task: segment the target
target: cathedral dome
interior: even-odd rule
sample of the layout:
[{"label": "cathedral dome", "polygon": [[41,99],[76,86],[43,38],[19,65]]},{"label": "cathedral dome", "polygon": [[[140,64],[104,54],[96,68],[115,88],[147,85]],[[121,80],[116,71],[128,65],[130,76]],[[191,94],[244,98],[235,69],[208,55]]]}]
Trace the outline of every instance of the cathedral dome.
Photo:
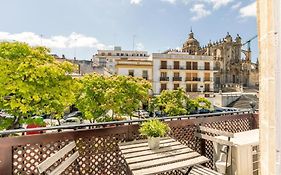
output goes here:
[{"label": "cathedral dome", "polygon": [[194,38],[194,32],[193,34],[192,29],[189,34],[189,36],[185,43],[183,45],[182,51],[185,52],[189,52],[189,54],[193,54],[199,50],[199,41],[198,43],[197,39]]}]

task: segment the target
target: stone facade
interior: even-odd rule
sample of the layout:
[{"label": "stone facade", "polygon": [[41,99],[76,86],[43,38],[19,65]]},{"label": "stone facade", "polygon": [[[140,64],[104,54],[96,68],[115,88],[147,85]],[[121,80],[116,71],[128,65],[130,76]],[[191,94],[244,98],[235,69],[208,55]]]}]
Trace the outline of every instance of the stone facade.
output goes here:
[{"label": "stone facade", "polygon": [[[214,66],[217,71],[214,75],[215,87],[217,90],[220,89],[226,85],[233,84],[239,84],[247,87],[252,86],[258,84],[258,65],[251,62],[251,50],[242,50],[242,45],[241,38],[238,34],[234,40],[228,32],[224,38],[219,40],[220,41],[212,42],[210,41],[206,46],[200,47],[200,43],[196,40],[192,31],[191,31],[188,38],[184,44],[183,43],[182,52],[186,52],[192,55],[202,55],[213,56],[215,66]],[[244,59],[242,59],[242,55],[244,55]]]}]

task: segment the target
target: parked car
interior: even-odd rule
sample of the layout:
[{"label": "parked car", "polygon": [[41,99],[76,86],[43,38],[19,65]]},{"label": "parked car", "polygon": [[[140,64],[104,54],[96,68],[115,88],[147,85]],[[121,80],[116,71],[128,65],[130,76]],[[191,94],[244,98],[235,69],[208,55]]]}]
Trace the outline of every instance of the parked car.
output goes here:
[{"label": "parked car", "polygon": [[155,117],[167,117],[167,114],[163,112],[159,111],[155,111]]},{"label": "parked car", "polygon": [[75,111],[73,112],[68,114],[63,117],[64,119],[65,120],[69,118],[75,117],[80,118],[82,118],[82,112],[80,111]]},{"label": "parked car", "polygon": [[198,114],[205,114],[210,113],[212,112],[208,109],[199,109],[198,112]]},{"label": "parked car", "polygon": [[135,117],[144,118],[149,118],[149,112],[148,112],[144,110],[138,110],[133,113],[133,114]]},{"label": "parked car", "polygon": [[69,125],[82,124],[83,122],[83,120],[82,120],[77,117],[71,117],[69,118],[68,118],[64,120],[62,120],[61,125]]}]

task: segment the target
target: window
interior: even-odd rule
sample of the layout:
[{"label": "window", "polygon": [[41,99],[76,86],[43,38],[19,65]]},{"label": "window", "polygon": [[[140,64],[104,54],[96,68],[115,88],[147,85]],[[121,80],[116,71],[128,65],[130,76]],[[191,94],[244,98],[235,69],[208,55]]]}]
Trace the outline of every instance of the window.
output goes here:
[{"label": "window", "polygon": [[210,70],[210,62],[205,62],[204,64],[205,70]]},{"label": "window", "polygon": [[186,81],[192,81],[192,77],[191,73],[186,73]]},{"label": "window", "polygon": [[161,61],[161,69],[167,69],[167,61]]},{"label": "window", "polygon": [[117,53],[115,54],[118,56],[121,54]]},{"label": "window", "polygon": [[192,81],[200,81],[200,78],[197,77],[197,73],[192,73]]},{"label": "window", "polygon": [[174,69],[179,69],[179,61],[174,61]]},{"label": "window", "polygon": [[134,70],[129,70],[128,73],[128,75],[134,77]]},{"label": "window", "polygon": [[128,53],[124,54],[127,56],[128,56]]},{"label": "window", "polygon": [[192,92],[197,92],[198,91],[197,86],[197,84],[192,84]]},{"label": "window", "polygon": [[124,56],[123,52],[122,54],[121,52],[121,56]]},{"label": "window", "polygon": [[167,84],[161,84],[160,92],[167,89]]},{"label": "window", "polygon": [[210,84],[205,84],[205,92],[210,92]]},{"label": "window", "polygon": [[105,56],[105,53],[101,53],[101,56]]},{"label": "window", "polygon": [[162,77],[167,77],[167,72],[161,72],[160,75]]},{"label": "window", "polygon": [[192,62],[192,66],[193,70],[198,70],[198,63],[196,62]]},{"label": "window", "polygon": [[147,70],[143,70],[142,73],[142,77],[147,80],[148,78],[148,71]]},{"label": "window", "polygon": [[179,72],[174,72],[174,77],[179,77]]},{"label": "window", "polygon": [[191,92],[191,84],[186,84],[186,92]]},{"label": "window", "polygon": [[108,56],[112,56],[112,53],[108,53]]},{"label": "window", "polygon": [[204,80],[206,81],[210,81],[210,73],[204,73]]},{"label": "window", "polygon": [[174,90],[177,90],[179,88],[179,84],[174,84]]},{"label": "window", "polygon": [[187,70],[191,70],[191,62],[186,62],[186,68]]}]

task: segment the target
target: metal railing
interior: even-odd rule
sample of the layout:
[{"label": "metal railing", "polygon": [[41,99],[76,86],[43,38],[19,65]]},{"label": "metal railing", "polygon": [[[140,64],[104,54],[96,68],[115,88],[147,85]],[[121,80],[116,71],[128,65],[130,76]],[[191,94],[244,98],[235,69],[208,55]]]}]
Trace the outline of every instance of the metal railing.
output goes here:
[{"label": "metal railing", "polygon": [[[0,136],[3,135],[21,133],[31,132],[38,131],[62,130],[65,129],[71,129],[75,130],[80,129],[84,129],[88,127],[91,128],[100,128],[109,125],[115,125],[115,126],[127,124],[127,125],[139,123],[152,119],[152,118],[147,118],[145,119],[138,119],[128,120],[118,121],[104,122],[94,123],[80,124],[61,126],[42,127],[38,128],[20,129],[8,130],[0,131]],[[215,113],[201,114],[185,115],[177,116],[157,117],[153,117],[153,120],[154,119],[158,119],[163,121],[167,121],[178,120],[196,118],[207,117],[218,116],[233,115],[244,114],[248,114],[252,112],[252,110],[241,110],[241,111],[221,112]]]},{"label": "metal railing", "polygon": [[169,81],[169,77],[160,77],[160,81]]}]

